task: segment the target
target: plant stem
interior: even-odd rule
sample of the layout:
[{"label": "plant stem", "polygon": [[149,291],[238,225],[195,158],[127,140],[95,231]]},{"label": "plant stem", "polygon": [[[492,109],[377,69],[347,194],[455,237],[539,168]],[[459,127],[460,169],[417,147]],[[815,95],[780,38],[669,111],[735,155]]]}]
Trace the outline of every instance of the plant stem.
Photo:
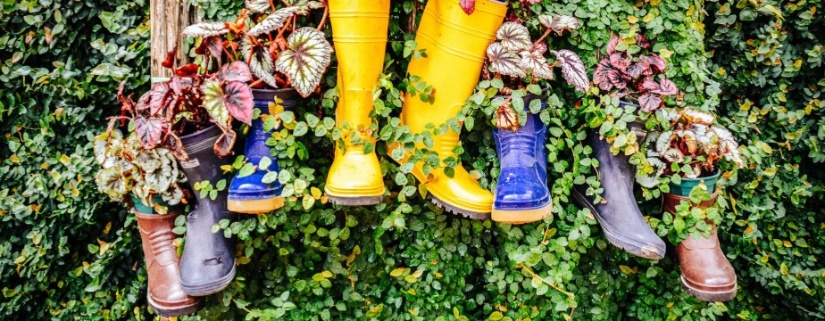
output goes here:
[{"label": "plant stem", "polygon": [[329,9],[328,4],[326,0],[321,0],[324,6],[324,12],[321,21],[318,26],[317,29],[317,30],[321,31],[327,19],[329,13]]},{"label": "plant stem", "polygon": [[575,299],[575,295],[569,292],[563,290],[553,283],[550,282],[543,278],[537,274],[530,268],[527,266],[522,264],[521,266],[523,270],[528,272],[531,276],[531,277],[535,277],[539,279],[544,283],[548,285],[556,290],[561,293],[566,295],[570,300],[574,300]]},{"label": "plant stem", "polygon": [[533,46],[535,46],[545,39],[552,31],[551,29],[546,29],[545,33],[536,41],[533,44]]}]

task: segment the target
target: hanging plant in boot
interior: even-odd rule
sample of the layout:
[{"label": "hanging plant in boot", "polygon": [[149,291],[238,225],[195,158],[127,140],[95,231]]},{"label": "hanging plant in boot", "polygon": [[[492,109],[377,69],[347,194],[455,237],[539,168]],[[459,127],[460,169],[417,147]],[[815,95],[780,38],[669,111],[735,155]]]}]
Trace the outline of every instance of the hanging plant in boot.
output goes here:
[{"label": "hanging plant in boot", "polygon": [[[501,81],[500,94],[509,95],[518,90],[525,89],[535,94],[541,94],[541,87],[540,82],[554,79],[554,67],[560,67],[565,80],[577,90],[583,92],[588,90],[590,82],[580,57],[572,51],[566,50],[549,50],[544,41],[553,31],[558,35],[562,35],[564,31],[577,29],[580,23],[575,17],[542,15],[537,18],[545,29],[543,34],[537,41],[531,42],[528,28],[517,22],[509,21],[504,23],[499,29],[496,35],[497,40],[489,45],[486,52],[488,68],[483,71],[482,78],[489,81]],[[497,127],[517,131],[520,125],[519,113],[510,108],[512,96],[508,96],[504,101],[497,105],[495,116]],[[544,55],[548,52],[556,58],[551,64]],[[516,98],[524,95],[516,94]]]},{"label": "hanging plant in boot", "polygon": [[[651,112],[663,107],[665,97],[674,95],[678,93],[678,89],[674,83],[663,74],[666,68],[666,62],[654,53],[641,54],[634,56],[625,50],[618,50],[622,47],[627,48],[626,38],[616,37],[611,38],[607,46],[607,52],[608,56],[602,59],[597,66],[594,73],[594,82],[604,94],[633,103],[637,103],[644,112]],[[644,51],[651,47],[650,43],[643,35],[636,35],[635,44]],[[629,39],[634,42],[633,38]]]},{"label": "hanging plant in boot", "polygon": [[[302,97],[306,97],[316,91],[323,75],[330,62],[333,49],[321,31],[328,14],[325,1],[305,1],[300,5],[277,8],[271,0],[246,0],[244,8],[233,22],[208,22],[191,25],[184,29],[184,35],[200,38],[200,45],[196,50],[207,62],[215,59],[219,61],[226,59],[233,62],[241,62],[248,65],[252,78],[251,88],[284,88],[293,87]],[[301,17],[306,16],[314,9],[324,9],[323,17],[317,27],[299,27],[300,23],[307,21]]]},{"label": "hanging plant in boot", "polygon": [[636,179],[639,184],[648,188],[655,188],[659,183],[659,178],[665,176],[678,176],[684,178],[696,178],[714,175],[718,170],[718,164],[723,161],[729,162],[740,168],[744,165],[738,149],[738,145],[729,130],[715,123],[716,119],[714,115],[688,108],[682,110],[664,113],[669,125],[666,131],[649,133],[646,142],[647,166],[642,166],[637,173]]}]

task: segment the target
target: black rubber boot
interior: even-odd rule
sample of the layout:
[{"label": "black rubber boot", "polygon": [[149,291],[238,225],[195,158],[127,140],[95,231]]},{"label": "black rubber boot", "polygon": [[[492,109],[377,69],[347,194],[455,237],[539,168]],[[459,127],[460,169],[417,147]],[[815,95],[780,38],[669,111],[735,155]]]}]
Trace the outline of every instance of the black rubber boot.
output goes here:
[{"label": "black rubber boot", "polygon": [[[196,202],[194,210],[187,215],[186,241],[181,259],[180,278],[183,290],[188,294],[194,296],[204,296],[221,291],[232,281],[236,272],[235,266],[234,239],[224,237],[223,230],[213,233],[211,228],[224,218],[234,222],[237,216],[227,210],[227,190],[219,192],[214,200],[208,197],[201,198],[199,192],[195,191]],[[220,167],[229,163],[229,159],[220,159],[213,153],[213,145],[222,132],[218,127],[214,126],[180,138],[189,157],[189,161],[180,162],[190,184],[209,180],[213,186],[224,176]]]},{"label": "black rubber boot", "polygon": [[[665,253],[665,243],[650,227],[645,220],[638,206],[633,191],[635,172],[629,161],[629,157],[623,154],[613,155],[610,151],[610,144],[606,141],[599,138],[598,132],[591,131],[588,136],[588,142],[600,164],[599,168],[601,181],[601,185],[604,190],[603,196],[607,203],[594,204],[592,197],[585,195],[587,187],[583,185],[576,186],[572,192],[577,203],[590,209],[596,217],[608,241],[615,246],[621,248],[627,252],[643,258],[658,260],[663,258]],[[632,128],[638,134],[645,133],[638,128]]]}]

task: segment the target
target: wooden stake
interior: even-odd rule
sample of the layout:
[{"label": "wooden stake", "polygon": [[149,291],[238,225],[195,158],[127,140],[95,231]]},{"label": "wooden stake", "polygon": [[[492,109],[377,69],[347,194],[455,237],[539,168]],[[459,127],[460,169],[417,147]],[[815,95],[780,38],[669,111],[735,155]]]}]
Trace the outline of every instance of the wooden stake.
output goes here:
[{"label": "wooden stake", "polygon": [[168,52],[178,48],[175,66],[181,66],[189,61],[182,47],[182,32],[184,28],[194,23],[197,15],[194,8],[189,4],[189,0],[150,0],[151,36],[151,76],[155,78],[172,77],[172,71],[162,67],[162,63],[165,59]]}]

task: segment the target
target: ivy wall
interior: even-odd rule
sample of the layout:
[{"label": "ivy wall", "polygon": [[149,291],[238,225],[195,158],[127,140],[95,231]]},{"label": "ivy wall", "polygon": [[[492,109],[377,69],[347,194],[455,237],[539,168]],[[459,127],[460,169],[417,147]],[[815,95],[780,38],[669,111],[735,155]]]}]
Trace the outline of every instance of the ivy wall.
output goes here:
[{"label": "ivy wall", "polygon": [[[654,42],[653,50],[669,61],[668,75],[685,92],[668,106],[692,106],[715,111],[739,139],[747,167],[727,176],[720,229],[721,244],[738,273],[739,295],[726,304],[699,302],[680,288],[678,262],[671,247],[665,259],[655,262],[636,258],[607,244],[592,214],[571,202],[571,186],[596,180],[585,132],[613,116],[602,112],[594,95],[581,96],[560,82],[551,89],[550,107],[542,112],[542,120],[549,125],[548,156],[554,217],[520,227],[458,218],[422,199],[415,179],[393,161],[383,143],[377,145],[390,195],[381,206],[345,209],[329,204],[321,192],[331,160],[335,101],[335,62],[327,73],[320,97],[306,100],[295,110],[281,115],[286,127],[274,148],[281,160],[280,181],[286,184],[287,207],[265,216],[250,216],[226,227],[237,237],[238,277],[225,291],[207,298],[204,310],[187,319],[219,320],[246,319],[342,320],[347,319],[410,320],[695,319],[825,319],[825,173],[819,168],[825,160],[825,73],[825,22],[822,1],[652,0],[648,1],[562,0],[529,5],[533,13],[569,14],[581,18],[583,27],[571,35],[553,38],[549,47],[575,50],[592,71],[610,35],[642,33]],[[90,141],[103,127],[106,117],[119,112],[115,97],[118,82],[125,80],[132,91],[148,89],[149,10],[145,1],[2,1],[0,15],[0,180],[0,319],[150,319],[145,296],[146,277],[135,218],[97,192],[92,179],[95,169]],[[424,8],[424,0],[395,1],[378,112],[378,136],[384,141],[414,140],[398,122],[401,92],[421,90],[409,85],[404,70],[415,52],[414,27]],[[486,106],[471,106],[465,119],[463,164],[477,172],[484,187],[493,188],[499,171]],[[662,237],[673,231],[673,223],[661,220],[658,191],[638,191],[643,211]],[[197,1],[204,19],[229,19],[242,4],[241,0]],[[538,21],[529,20],[530,30],[539,33]]]}]

